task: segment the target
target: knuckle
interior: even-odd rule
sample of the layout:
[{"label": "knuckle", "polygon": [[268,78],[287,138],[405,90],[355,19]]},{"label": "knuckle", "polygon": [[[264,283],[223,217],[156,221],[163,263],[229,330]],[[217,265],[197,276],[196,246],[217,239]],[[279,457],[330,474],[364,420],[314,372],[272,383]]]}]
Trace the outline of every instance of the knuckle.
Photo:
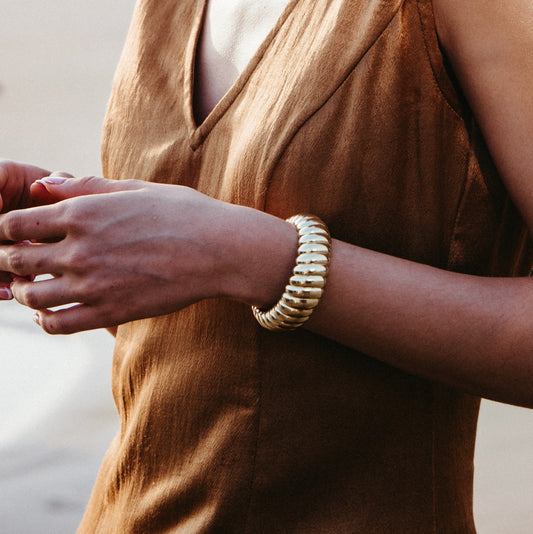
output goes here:
[{"label": "knuckle", "polygon": [[4,220],[5,236],[8,240],[15,241],[20,241],[22,238],[22,218],[21,214],[17,211],[12,211],[4,216]]},{"label": "knuckle", "polygon": [[97,307],[100,311],[104,307],[109,298],[110,291],[112,291],[106,281],[89,270],[89,271],[77,277],[77,280],[73,283],[74,293],[76,296],[78,302],[91,306],[94,311]]},{"label": "knuckle", "polygon": [[87,277],[82,274],[78,273],[74,273],[74,276],[69,276],[69,284],[68,289],[65,293],[69,295],[69,299],[72,303],[76,302],[85,304],[89,303],[90,296],[90,292],[88,289]]},{"label": "knuckle", "polygon": [[26,306],[33,309],[40,309],[40,301],[37,294],[34,289],[33,285],[29,284],[24,287],[19,289],[16,296],[17,301]]},{"label": "knuckle", "polygon": [[80,301],[91,305],[95,305],[100,303],[102,299],[102,293],[99,288],[97,284],[92,283],[91,277],[89,277],[80,289],[79,293],[81,297]]},{"label": "knuckle", "polygon": [[127,179],[125,180],[121,180],[120,182],[120,186],[125,189],[134,190],[143,188],[148,187],[150,187],[150,184],[146,182],[140,180],[134,179]]},{"label": "knuckle", "polygon": [[24,257],[22,253],[18,247],[12,246],[6,253],[8,268],[10,271],[16,274],[24,274]]},{"label": "knuckle", "polygon": [[56,217],[62,227],[63,227],[70,233],[79,233],[83,225],[83,221],[86,215],[81,208],[78,199],[68,199],[56,205],[58,210],[57,216]]},{"label": "knuckle", "polygon": [[85,176],[79,179],[79,183],[84,187],[90,187],[92,184],[101,180],[99,177],[92,175],[89,176]]},{"label": "knuckle", "polygon": [[58,219],[62,227],[64,227],[67,233],[76,236],[86,235],[88,232],[97,215],[96,211],[97,207],[93,201],[89,196],[82,196],[80,197],[68,199],[55,206],[61,207],[61,211],[58,215]]},{"label": "knuckle", "polygon": [[49,258],[44,256],[41,256],[36,258],[34,263],[35,267],[34,269],[35,273],[41,274],[47,272],[47,268],[49,265]]},{"label": "knuckle", "polygon": [[90,256],[85,248],[78,246],[72,246],[71,250],[66,254],[64,260],[66,268],[71,272],[76,273],[83,273],[87,271],[90,267]]}]

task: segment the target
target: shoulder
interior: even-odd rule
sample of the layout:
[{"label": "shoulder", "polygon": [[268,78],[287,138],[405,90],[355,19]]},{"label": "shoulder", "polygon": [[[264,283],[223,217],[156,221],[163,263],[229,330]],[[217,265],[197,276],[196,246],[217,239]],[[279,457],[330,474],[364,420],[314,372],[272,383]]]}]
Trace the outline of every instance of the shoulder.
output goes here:
[{"label": "shoulder", "polygon": [[526,0],[432,0],[438,35],[444,50],[458,53],[466,47],[466,51],[481,53],[484,50],[495,50],[503,45],[506,50],[518,43],[522,43],[533,38],[533,2]]},{"label": "shoulder", "polygon": [[437,31],[442,48],[448,56],[480,125],[494,160],[509,192],[528,223],[529,228],[533,233],[533,153],[530,149],[530,141],[533,136],[533,2],[529,0],[432,0]]}]

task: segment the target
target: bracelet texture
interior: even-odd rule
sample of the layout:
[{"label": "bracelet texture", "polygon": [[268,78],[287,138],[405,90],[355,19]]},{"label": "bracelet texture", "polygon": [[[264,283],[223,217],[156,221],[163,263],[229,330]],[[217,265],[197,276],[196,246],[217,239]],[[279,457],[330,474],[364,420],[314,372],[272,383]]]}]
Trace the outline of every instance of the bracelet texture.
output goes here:
[{"label": "bracelet texture", "polygon": [[252,307],[254,316],[261,326],[271,331],[282,331],[293,330],[306,322],[319,303],[323,294],[330,263],[331,251],[331,238],[327,227],[321,219],[312,215],[300,214],[286,220],[297,228],[299,238],[297,259],[292,275],[281,298],[276,305],[269,310],[264,311],[256,307]]}]

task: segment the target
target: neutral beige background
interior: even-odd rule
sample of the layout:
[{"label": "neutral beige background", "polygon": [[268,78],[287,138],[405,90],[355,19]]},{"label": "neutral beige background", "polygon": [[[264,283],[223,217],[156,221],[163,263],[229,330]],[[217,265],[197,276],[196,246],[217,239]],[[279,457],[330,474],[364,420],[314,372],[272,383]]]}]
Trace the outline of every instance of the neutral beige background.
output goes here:
[{"label": "neutral beige background", "polygon": [[[31,313],[11,303],[0,303],[0,531],[12,534],[67,534],[74,531],[81,515],[103,453],[116,428],[116,421],[109,386],[110,360],[113,342],[106,332],[94,332],[68,337],[53,338],[42,333],[31,321]],[[112,75],[129,22],[134,0],[95,1],[91,2],[50,0],[0,0],[0,156],[30,162],[55,170],[67,170],[78,175],[99,174],[99,135]],[[476,514],[479,534],[530,534],[533,530],[533,411],[484,402],[481,413],[476,461]]]}]

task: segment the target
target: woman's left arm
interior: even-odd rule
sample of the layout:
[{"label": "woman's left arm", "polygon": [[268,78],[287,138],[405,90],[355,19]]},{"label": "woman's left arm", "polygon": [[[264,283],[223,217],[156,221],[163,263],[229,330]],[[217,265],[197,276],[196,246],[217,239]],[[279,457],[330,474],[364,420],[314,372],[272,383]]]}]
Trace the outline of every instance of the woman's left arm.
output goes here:
[{"label": "woman's left arm", "polygon": [[[54,273],[55,279],[35,283],[18,277],[11,287],[17,301],[36,309],[42,328],[51,333],[67,333],[172,312],[199,300],[220,295],[264,308],[274,303],[282,293],[296,255],[295,229],[284,221],[256,210],[224,204],[182,187],[133,181],[116,183],[98,178],[32,185],[32,189],[46,187],[49,194],[64,202],[0,215],[0,240],[37,239],[41,245],[0,246],[0,269],[21,274]],[[305,327],[414,374],[501,401],[533,407],[533,279],[485,278],[448,272],[334,241],[330,273],[323,300]],[[533,120],[532,90],[533,66],[528,60],[533,44],[533,26],[525,21],[533,12],[526,0],[434,0],[439,34],[469,97],[507,187],[532,230],[533,218],[533,154],[528,148]],[[55,312],[48,308],[76,301],[79,305]]]}]

